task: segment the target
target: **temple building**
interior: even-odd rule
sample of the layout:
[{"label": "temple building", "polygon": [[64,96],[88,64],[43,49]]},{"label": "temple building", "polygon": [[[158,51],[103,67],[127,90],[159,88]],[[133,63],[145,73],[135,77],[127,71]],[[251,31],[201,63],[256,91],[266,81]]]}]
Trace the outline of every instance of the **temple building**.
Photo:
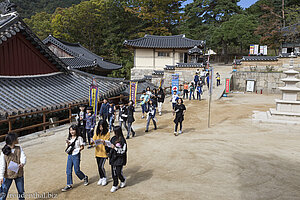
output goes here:
[{"label": "temple building", "polygon": [[51,35],[50,35],[42,42],[48,46],[50,50],[66,64],[69,68],[73,69],[77,69],[86,72],[98,75],[106,76],[112,72],[113,70],[117,70],[122,68],[122,66],[105,60],[101,57],[93,53],[78,43],[71,43],[58,39]]}]

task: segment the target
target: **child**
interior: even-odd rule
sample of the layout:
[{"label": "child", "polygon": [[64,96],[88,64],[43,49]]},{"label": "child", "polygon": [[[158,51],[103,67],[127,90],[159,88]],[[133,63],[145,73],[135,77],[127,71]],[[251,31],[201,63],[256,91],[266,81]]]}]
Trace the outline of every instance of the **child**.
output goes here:
[{"label": "child", "polygon": [[217,86],[221,85],[220,84],[220,74],[217,72],[216,74]]},{"label": "child", "polygon": [[156,111],[156,107],[154,105],[152,100],[150,100],[149,103],[149,109],[147,111],[148,116],[147,117],[147,123],[145,132],[148,132],[149,124],[151,119],[152,119],[154,127],[154,131],[155,130],[157,129],[155,117]]},{"label": "child", "polygon": [[150,88],[149,85],[146,89],[146,94],[150,97],[151,97],[152,93]]},{"label": "child", "polygon": [[176,116],[174,120],[175,125],[175,129],[174,134],[176,136],[178,136],[177,132],[178,124],[179,122],[180,126],[179,134],[183,133],[182,132],[182,122],[184,119],[184,114],[186,110],[186,108],[184,104],[183,103],[182,97],[181,99],[180,97],[177,101],[177,105],[176,103],[174,111],[176,114]]},{"label": "child", "polygon": [[185,82],[184,85],[183,98],[184,100],[186,96],[187,100],[188,98],[188,91],[189,87],[188,82]]},{"label": "child", "polygon": [[[26,156],[23,150],[20,146],[17,146],[18,142],[18,137],[16,133],[8,133],[5,138],[6,143],[2,150],[0,157],[0,183],[2,187],[3,190],[1,194],[4,199],[6,199],[6,197],[12,182],[14,179],[16,185],[19,197],[19,199],[25,199],[24,194],[24,166],[26,163]],[[12,161],[18,165],[18,171],[16,172],[11,170],[6,166],[9,166]]]},{"label": "child", "polygon": [[86,130],[88,138],[88,142],[89,144],[88,148],[91,148],[92,147],[91,143],[91,139],[93,136],[94,126],[95,128],[96,122],[96,117],[93,113],[93,107],[87,107],[86,120]]},{"label": "child", "polygon": [[66,153],[68,153],[67,168],[66,167],[67,181],[67,186],[61,190],[64,192],[72,189],[73,180],[72,177],[72,169],[74,165],[74,169],[75,173],[80,180],[84,179],[84,185],[87,186],[88,184],[88,176],[85,175],[80,169],[80,152],[84,149],[83,140],[83,139],[79,134],[78,126],[76,125],[71,125],[69,129],[69,133],[68,137],[66,141],[66,147],[67,145]]},{"label": "child", "polygon": [[[97,184],[98,185],[100,185],[104,186],[107,184],[107,180],[104,166],[107,158],[108,157],[106,152],[105,145],[105,141],[104,143],[97,145],[95,149],[95,155],[98,167],[99,174],[100,178]],[[106,121],[105,120],[101,119],[98,124],[94,135],[93,138],[94,141],[98,140],[102,140],[106,141],[110,139],[110,135],[108,131],[108,125]]]},{"label": "child", "polygon": [[142,120],[144,118],[144,114],[146,110],[147,105],[149,100],[149,96],[147,95],[145,90],[143,90],[143,92],[141,93],[144,93],[140,96],[142,111]]},{"label": "child", "polygon": [[160,86],[159,91],[157,95],[158,99],[158,110],[160,117],[162,113],[161,114],[162,108],[162,104],[164,103],[165,95],[163,90]]},{"label": "child", "polygon": [[152,91],[152,94],[151,98],[153,102],[152,102],[155,107],[159,106],[157,105],[158,101],[156,100],[158,100],[157,95],[157,90],[155,87]]},{"label": "child", "polygon": [[192,95],[194,100],[195,99],[194,94],[195,86],[194,88],[194,84],[192,81],[189,88],[190,95],[189,98],[189,100],[191,100]]},{"label": "child", "polygon": [[112,145],[111,146],[109,157],[109,163],[111,166],[112,171],[113,185],[110,191],[115,192],[118,188],[118,180],[119,178],[121,182],[120,184],[120,188],[124,188],[126,184],[126,177],[123,176],[123,166],[126,165],[127,161],[127,144],[122,132],[122,128],[120,126],[116,126],[115,128],[114,126],[114,132],[115,136],[112,137],[110,141]]},{"label": "child", "polygon": [[172,109],[174,110],[178,97],[179,98],[177,94],[177,91],[173,91],[171,102],[172,102]]},{"label": "child", "polygon": [[115,106],[112,101],[109,103],[108,113],[109,125],[109,132],[111,132],[113,127],[115,116],[116,109]]},{"label": "child", "polygon": [[80,106],[79,104],[79,108],[80,110],[76,117],[76,121],[77,120],[80,133],[83,138],[84,143],[86,144],[87,140],[86,142],[86,123],[85,119],[86,117],[85,105],[81,104]]},{"label": "child", "polygon": [[198,84],[196,90],[197,88],[197,100],[199,100],[200,102],[201,98],[202,91],[202,87],[201,80]]},{"label": "child", "polygon": [[104,102],[101,104],[100,112],[99,113],[101,118],[106,121],[108,117],[108,112],[109,104],[107,99],[106,98],[102,101]]},{"label": "child", "polygon": [[194,77],[195,86],[197,86],[199,81],[199,76],[197,71]]},{"label": "child", "polygon": [[126,139],[129,139],[130,137],[130,132],[132,132],[132,137],[136,136],[135,135],[135,133],[132,127],[132,123],[135,121],[134,116],[135,108],[134,110],[133,102],[134,101],[130,100],[127,108],[127,118],[128,116],[127,120],[128,126],[127,132],[127,136]]},{"label": "child", "polygon": [[128,129],[127,125],[126,122],[127,124],[128,113],[127,109],[123,102],[119,102],[119,125],[122,129],[122,123],[127,131]]}]

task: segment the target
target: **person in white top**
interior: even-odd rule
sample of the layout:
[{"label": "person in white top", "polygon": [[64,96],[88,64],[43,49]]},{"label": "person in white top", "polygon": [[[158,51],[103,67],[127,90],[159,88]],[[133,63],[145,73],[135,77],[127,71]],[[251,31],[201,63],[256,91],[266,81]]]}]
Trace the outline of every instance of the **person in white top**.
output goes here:
[{"label": "person in white top", "polygon": [[6,143],[2,150],[0,157],[0,183],[2,186],[2,192],[0,195],[0,199],[6,199],[7,195],[8,192],[13,180],[14,180],[16,185],[19,197],[19,199],[25,199],[24,196],[24,173],[23,169],[26,163],[26,156],[23,150],[20,146],[17,146],[18,142],[18,137],[16,133],[8,133],[6,136],[5,141]]},{"label": "person in white top", "polygon": [[83,139],[80,135],[80,133],[77,125],[74,124],[70,126],[69,131],[69,135],[66,141],[66,143],[67,149],[65,150],[68,155],[67,166],[66,170],[67,178],[67,186],[61,190],[64,192],[72,189],[73,180],[72,177],[72,170],[74,165],[74,167],[75,173],[80,180],[84,179],[84,185],[87,186],[88,184],[88,176],[85,175],[80,169],[80,153],[84,148],[84,144]]}]

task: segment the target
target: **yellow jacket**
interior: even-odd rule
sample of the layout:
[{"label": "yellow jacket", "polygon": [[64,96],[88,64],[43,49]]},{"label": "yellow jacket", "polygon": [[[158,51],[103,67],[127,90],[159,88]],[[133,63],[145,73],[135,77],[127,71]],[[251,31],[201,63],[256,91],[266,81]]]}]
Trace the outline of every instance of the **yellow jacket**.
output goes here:
[{"label": "yellow jacket", "polygon": [[[100,145],[96,146],[95,151],[95,156],[98,157],[106,158],[108,157],[106,152],[105,147],[103,144],[98,144]],[[96,140],[102,139],[103,140],[110,140],[110,134],[108,131],[107,134],[103,135],[99,134],[97,137],[96,131],[95,129],[93,138],[94,142]]]}]

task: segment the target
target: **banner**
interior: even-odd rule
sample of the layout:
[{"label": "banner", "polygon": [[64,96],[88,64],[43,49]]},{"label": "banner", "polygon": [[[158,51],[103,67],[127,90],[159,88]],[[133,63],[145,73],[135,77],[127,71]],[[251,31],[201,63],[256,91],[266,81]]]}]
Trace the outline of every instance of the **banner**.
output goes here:
[{"label": "banner", "polygon": [[138,82],[130,82],[130,95],[129,100],[132,100],[135,105],[136,102],[137,88]]},{"label": "banner", "polygon": [[250,45],[250,50],[249,54],[252,55],[254,54],[254,51],[255,45]]},{"label": "banner", "polygon": [[258,55],[259,53],[259,45],[254,45],[254,55]]},{"label": "banner", "polygon": [[164,82],[164,78],[163,77],[160,81],[159,87],[163,87]]},{"label": "banner", "polygon": [[95,79],[93,77],[92,84],[90,85],[89,96],[89,106],[92,106],[93,107],[93,111],[95,115],[97,115],[97,111],[98,99],[98,87]]},{"label": "banner", "polygon": [[264,46],[260,46],[259,54],[264,55]]},{"label": "banner", "polygon": [[[172,91],[176,91],[178,96],[179,92],[179,74],[172,74]],[[173,95],[173,92],[172,93]]]},{"label": "banner", "polygon": [[231,79],[227,78],[225,80],[225,92],[227,95],[230,91],[230,80]]},{"label": "banner", "polygon": [[264,48],[264,54],[263,55],[267,56],[268,55],[267,50],[267,45],[265,45]]}]

